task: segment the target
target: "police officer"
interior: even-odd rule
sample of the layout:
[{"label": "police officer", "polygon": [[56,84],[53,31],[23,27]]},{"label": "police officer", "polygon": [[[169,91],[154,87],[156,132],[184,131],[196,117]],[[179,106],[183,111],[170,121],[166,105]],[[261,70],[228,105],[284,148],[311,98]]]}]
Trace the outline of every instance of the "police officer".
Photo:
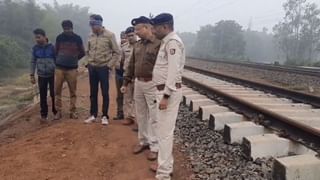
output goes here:
[{"label": "police officer", "polygon": [[158,163],[151,166],[152,170],[156,171],[156,178],[160,180],[171,180],[170,174],[173,172],[173,154],[172,156],[174,130],[180,102],[182,97],[181,82],[182,84],[182,74],[185,62],[185,49],[182,41],[174,31],[174,26],[173,15],[166,13],[158,14],[152,21],[154,26],[154,32],[157,38],[161,40],[161,45],[153,72],[153,81],[155,82],[157,89],[157,100],[158,104],[157,119],[157,129],[156,133],[159,143],[159,148]]},{"label": "police officer", "polygon": [[125,71],[124,78],[124,85],[122,88],[122,92],[126,93],[129,84],[135,77],[134,96],[136,108],[136,117],[139,129],[138,134],[139,144],[134,147],[133,153],[136,154],[141,153],[149,147],[150,151],[148,154],[148,160],[156,160],[157,158],[158,146],[157,139],[155,135],[155,129],[156,121],[155,123],[156,113],[156,88],[152,80],[153,80],[152,72],[157,56],[160,46],[160,41],[153,35],[151,22],[149,18],[142,16],[133,20],[131,22],[135,29],[136,34],[141,38],[135,45],[132,53],[128,67]]},{"label": "police officer", "polygon": [[120,34],[120,42],[121,58],[116,62],[115,69],[115,78],[117,93],[117,100],[116,98],[117,104],[117,116],[112,119],[115,120],[120,120],[124,119],[124,113],[123,109],[124,103],[124,96],[120,89],[121,88],[123,83],[124,63],[124,57],[122,54],[122,50],[128,43],[128,39],[127,41],[126,35],[124,31],[123,30]]},{"label": "police officer", "polygon": [[[133,94],[134,90],[134,81],[130,81],[127,87],[127,91],[128,92],[124,93],[124,111],[125,119],[123,123],[125,125],[130,125],[134,123],[135,117],[135,111]],[[124,63],[123,68],[125,69],[124,70],[128,68],[131,54],[132,54],[133,48],[137,41],[137,37],[134,31],[134,27],[128,27],[125,32],[126,37],[128,42],[123,45],[121,49],[122,51],[122,60]]]}]

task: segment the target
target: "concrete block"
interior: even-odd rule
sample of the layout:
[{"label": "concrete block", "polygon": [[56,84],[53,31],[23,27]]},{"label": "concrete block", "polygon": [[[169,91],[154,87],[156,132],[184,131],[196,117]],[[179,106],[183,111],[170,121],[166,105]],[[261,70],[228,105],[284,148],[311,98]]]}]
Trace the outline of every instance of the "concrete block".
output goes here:
[{"label": "concrete block", "polygon": [[283,103],[292,103],[292,101],[284,98],[246,98],[246,101],[253,103],[260,103],[258,104],[265,103],[274,103],[276,104],[280,102]]},{"label": "concrete block", "polygon": [[298,156],[293,156],[275,159],[275,161],[273,167],[272,175],[274,180],[319,180],[320,178],[320,160],[316,157],[313,155],[296,155]]},{"label": "concrete block", "polygon": [[265,98],[276,97],[271,95],[265,94],[261,94],[247,93],[243,93],[239,94],[237,93],[233,93],[239,97],[244,99],[249,98]]},{"label": "concrete block", "polygon": [[295,120],[302,123],[309,124],[307,125],[311,126],[315,127],[320,126],[320,117],[292,117],[291,119]]},{"label": "concrete block", "polygon": [[293,117],[298,118],[315,118],[320,117],[320,112],[309,111],[305,111],[301,109],[302,110],[278,110],[272,109],[274,110],[270,110],[272,111],[280,114],[284,116],[287,116],[291,118]]},{"label": "concrete block", "polygon": [[301,103],[292,103],[294,104],[289,103],[279,104],[281,103],[276,104],[272,103],[273,104],[262,103],[260,104],[256,104],[259,105],[267,109],[277,109],[279,110],[292,108],[290,109],[311,109],[312,107],[313,106]]},{"label": "concrete block", "polygon": [[248,121],[244,121],[242,122],[227,124],[225,125],[224,130],[224,141],[227,143],[241,143],[243,139],[243,137],[257,135],[264,134],[264,127],[260,125],[256,125],[255,123]]},{"label": "concrete block", "polygon": [[202,120],[207,120],[209,119],[211,114],[215,114],[223,112],[229,112],[230,110],[226,107],[218,105],[208,105],[206,106],[200,106],[199,111],[199,116],[201,119]]},{"label": "concrete block", "polygon": [[182,91],[182,95],[188,95],[195,94],[199,94],[199,93],[193,90],[185,90],[187,91]]},{"label": "concrete block", "polygon": [[310,149],[303,145],[292,141],[291,140],[289,150],[290,154],[294,154],[299,155],[306,154],[315,155],[318,153],[316,152],[311,149]]},{"label": "concrete block", "polygon": [[210,129],[219,130],[223,130],[226,124],[237,123],[243,121],[245,121],[245,117],[243,115],[235,113],[236,112],[222,112],[220,113],[211,113],[209,119],[209,127]]},{"label": "concrete block", "polygon": [[198,93],[198,94],[183,95],[183,103],[188,106],[190,106],[190,104],[191,100],[200,99],[202,99],[207,98],[207,97]]},{"label": "concrete block", "polygon": [[265,157],[277,157],[284,156],[288,155],[290,147],[290,140],[283,138],[281,138],[274,134],[264,134],[262,135],[248,136],[243,138],[243,142],[242,144],[245,156],[253,158],[253,159]]},{"label": "concrete block", "polygon": [[194,112],[199,111],[200,106],[216,105],[218,104],[214,101],[210,99],[206,98],[205,99],[201,99],[191,100],[190,105],[189,107],[190,111]]}]

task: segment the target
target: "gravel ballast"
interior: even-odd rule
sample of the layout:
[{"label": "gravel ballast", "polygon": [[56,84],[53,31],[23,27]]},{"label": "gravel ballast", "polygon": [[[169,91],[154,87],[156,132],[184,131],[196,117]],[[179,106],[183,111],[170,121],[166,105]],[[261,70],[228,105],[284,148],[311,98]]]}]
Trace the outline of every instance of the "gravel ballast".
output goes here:
[{"label": "gravel ballast", "polygon": [[231,180],[236,179],[245,179],[260,180],[271,179],[271,172],[273,160],[272,158],[266,159],[258,159],[254,161],[247,160],[242,153],[241,144],[235,144],[229,145],[224,143],[222,132],[219,132],[209,129],[207,122],[202,121],[197,117],[197,113],[193,113],[188,110],[188,107],[181,105],[177,121],[175,135],[175,141],[179,146],[181,151],[187,156],[190,161],[192,170],[194,171],[193,179],[206,180],[227,179]]}]

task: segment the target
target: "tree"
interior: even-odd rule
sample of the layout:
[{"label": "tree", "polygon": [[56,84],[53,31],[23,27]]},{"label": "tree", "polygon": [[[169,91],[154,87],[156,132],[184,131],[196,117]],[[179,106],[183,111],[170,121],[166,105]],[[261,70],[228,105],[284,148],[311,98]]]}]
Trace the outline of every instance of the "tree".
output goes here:
[{"label": "tree", "polygon": [[213,44],[213,40],[215,35],[213,31],[214,31],[214,27],[211,25],[207,25],[202,27],[201,27],[199,31],[197,33],[197,38],[194,47],[193,51],[195,56],[198,57],[203,58],[207,58],[214,57],[213,53],[212,55]]},{"label": "tree", "polygon": [[248,60],[256,62],[266,62],[270,63],[275,61],[279,61],[274,43],[274,38],[272,34],[268,34],[266,28],[263,28],[262,32],[248,30],[244,32],[244,37],[246,44],[245,53],[248,59]]},{"label": "tree", "polygon": [[316,58],[316,52],[320,42],[319,34],[320,32],[320,16],[319,18],[320,11],[315,3],[310,4],[305,1],[307,0],[288,0],[283,6],[286,13],[283,21],[278,23],[273,29],[277,40],[277,44],[285,56],[287,64],[298,65],[308,65],[312,63]]},{"label": "tree", "polygon": [[245,46],[246,44],[243,38],[243,33],[242,28],[237,22],[230,20],[225,21],[221,21],[214,26],[208,25],[201,28],[197,35],[197,39],[194,47],[195,47],[194,51],[196,56],[201,57],[209,57],[227,59],[234,60],[238,60],[244,58],[245,52]]},{"label": "tree", "polygon": [[61,21],[65,19],[69,19],[73,21],[75,31],[83,37],[87,37],[90,30],[88,25],[89,13],[89,7],[82,7],[71,4],[65,4],[61,5],[56,2],[52,5],[46,4],[40,7],[35,0],[0,0],[0,74],[8,73],[17,68],[27,68],[30,57],[30,49],[34,44],[32,31],[36,28],[43,28],[47,33],[49,40],[54,41],[56,36],[62,31],[61,25]]},{"label": "tree", "polygon": [[245,42],[243,38],[243,33],[242,28],[239,24],[234,21],[228,20],[230,21],[221,21],[217,23],[214,29],[214,33],[215,35],[213,41],[214,42],[213,47],[214,52],[216,57],[220,58],[235,59],[240,59],[244,58],[245,48],[246,43]]},{"label": "tree", "polygon": [[27,54],[19,44],[13,39],[8,37],[2,36],[0,36],[0,60],[1,58],[0,65],[0,75],[3,75],[9,72],[11,69],[16,68],[23,68],[27,67],[27,63],[25,60],[28,56]]}]

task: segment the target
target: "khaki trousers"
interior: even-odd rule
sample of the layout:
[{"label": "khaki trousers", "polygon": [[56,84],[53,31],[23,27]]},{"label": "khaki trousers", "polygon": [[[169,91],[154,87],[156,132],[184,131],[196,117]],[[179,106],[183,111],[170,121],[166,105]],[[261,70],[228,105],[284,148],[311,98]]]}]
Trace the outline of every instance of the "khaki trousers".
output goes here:
[{"label": "khaki trousers", "polygon": [[135,109],[134,92],[134,83],[129,83],[127,87],[127,91],[124,95],[124,114],[125,118],[130,118],[134,119],[135,117]]},{"label": "khaki trousers", "polygon": [[136,79],[135,81],[134,94],[135,106],[136,114],[136,118],[138,126],[138,138],[141,145],[149,145],[151,151],[154,152],[158,152],[158,144],[157,139],[155,134],[156,124],[156,105],[157,107],[156,98],[156,94],[157,90],[156,87],[152,81],[144,82]]},{"label": "khaki trousers", "polygon": [[159,144],[158,161],[158,167],[157,171],[156,178],[160,180],[170,180],[171,178],[170,174],[173,170],[173,143],[174,131],[180,103],[182,96],[182,91],[183,90],[179,89],[175,92],[173,92],[168,100],[168,105],[166,110],[158,110],[159,103],[163,97],[163,91],[157,92],[157,121],[156,119],[157,125],[157,129],[156,133]]},{"label": "khaki trousers", "polygon": [[58,69],[58,67],[55,71],[55,84],[56,104],[56,108],[58,112],[61,112],[62,108],[62,93],[63,83],[66,81],[68,85],[69,89],[70,101],[70,108],[69,106],[70,113],[75,113],[76,111],[76,101],[77,77],[78,74],[77,69],[66,70]]}]

